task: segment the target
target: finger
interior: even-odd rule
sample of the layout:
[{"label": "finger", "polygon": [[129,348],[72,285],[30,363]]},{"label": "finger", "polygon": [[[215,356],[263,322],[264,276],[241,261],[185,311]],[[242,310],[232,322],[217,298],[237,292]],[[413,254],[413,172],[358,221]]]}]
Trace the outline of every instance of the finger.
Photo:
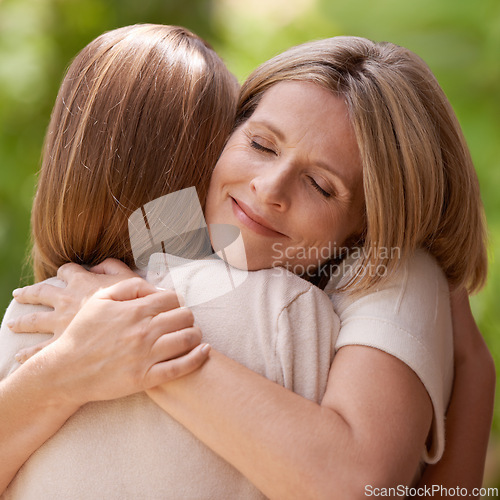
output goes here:
[{"label": "finger", "polygon": [[132,278],[118,283],[108,288],[103,289],[96,293],[96,297],[118,301],[130,301],[138,298],[135,306],[143,308],[143,316],[155,316],[162,312],[171,310],[180,307],[180,300],[176,293],[172,290],[159,290],[141,278]]},{"label": "finger", "polygon": [[107,288],[102,289],[96,292],[95,296],[104,299],[119,301],[127,301],[141,298],[157,292],[156,288],[143,279],[138,277],[131,278],[121,281]]},{"label": "finger", "polygon": [[15,356],[16,361],[22,364],[28,359],[40,351],[45,347],[53,342],[54,338],[48,340],[31,347],[25,348],[19,351]]},{"label": "finger", "polygon": [[192,327],[194,324],[194,315],[190,309],[183,307],[177,307],[177,308],[162,312],[154,316],[150,321],[149,330],[154,337],[158,337],[161,335],[181,330]]},{"label": "finger", "polygon": [[8,328],[15,333],[53,333],[54,321],[54,313],[49,311],[47,312],[37,312],[23,315],[7,322]]},{"label": "finger", "polygon": [[[174,290],[166,290],[155,288],[155,293],[149,295],[141,299],[143,302],[146,309],[151,316],[155,316],[164,312],[180,308],[184,302],[183,298],[178,295]],[[188,309],[189,313],[192,315]],[[194,323],[194,316],[193,321]]]},{"label": "finger", "polygon": [[13,291],[13,296],[17,302],[26,304],[39,305],[43,305],[54,308],[59,296],[63,293],[62,288],[46,283],[38,283],[36,284],[17,289]]},{"label": "finger", "polygon": [[80,265],[73,263],[67,263],[58,268],[57,274],[57,278],[67,283],[69,283],[71,279],[79,275],[85,275],[90,273],[85,268]]},{"label": "finger", "polygon": [[122,275],[126,275],[129,277],[139,276],[131,270],[126,264],[119,260],[115,259],[107,259],[99,264],[90,268],[90,271],[97,274]]},{"label": "finger", "polygon": [[161,362],[166,360],[173,359],[186,354],[200,344],[202,337],[201,330],[197,327],[191,327],[183,330],[163,335],[156,340],[151,349],[152,360],[156,363]]},{"label": "finger", "polygon": [[146,388],[150,388],[155,387],[165,382],[179,378],[193,372],[202,366],[209,356],[210,348],[209,344],[202,344],[187,354],[178,358],[158,363],[152,366],[146,375],[145,380]]}]

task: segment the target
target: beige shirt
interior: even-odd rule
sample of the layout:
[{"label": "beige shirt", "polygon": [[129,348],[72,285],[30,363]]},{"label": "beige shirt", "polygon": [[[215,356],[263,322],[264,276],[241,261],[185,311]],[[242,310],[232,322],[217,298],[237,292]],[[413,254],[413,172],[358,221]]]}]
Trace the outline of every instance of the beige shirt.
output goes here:
[{"label": "beige shirt", "polygon": [[[54,499],[191,499],[262,498],[262,494],[234,468],[215,454],[150,400],[144,393],[107,402],[89,403],[83,407],[25,463],[2,498],[27,500]],[[269,379],[319,404],[323,396],[340,325],[327,295],[307,282],[282,270],[266,270],[248,273],[231,269],[232,289],[225,294],[220,285],[228,280],[228,271],[223,261],[200,262],[174,269],[176,289],[186,297],[187,304],[198,303],[193,308],[197,324],[201,327],[205,341],[221,352]],[[46,335],[12,334],[5,325],[6,320],[40,309],[36,306],[23,305],[12,302],[7,311],[0,332],[0,377],[4,378],[19,366],[12,358],[20,348],[40,342]],[[172,282],[164,279],[160,260],[149,274],[149,279],[159,285],[168,286]],[[205,295],[199,300],[203,290],[212,290],[211,299]]]},{"label": "beige shirt", "polygon": [[[432,462],[440,458],[444,445],[444,412],[450,396],[453,370],[451,320],[446,280],[434,260],[423,252],[419,252],[388,284],[361,297],[333,293],[338,281],[332,280],[329,288],[332,300],[341,320],[341,329],[337,339],[338,321],[325,294],[301,279],[282,271],[270,270],[241,275],[237,270],[231,270],[231,282],[238,285],[230,292],[219,296],[217,288],[229,278],[223,262],[189,266],[182,271],[176,269],[175,287],[188,299],[198,303],[193,309],[206,341],[225,354],[272,380],[318,403],[326,388],[327,377],[334,350],[352,344],[369,345],[396,356],[413,369],[428,391],[434,408],[433,442],[430,450],[422,450],[423,459]],[[81,409],[27,461],[7,490],[3,499],[93,499],[97,498],[144,499],[262,498],[261,494],[237,471],[213,453],[141,393],[113,401],[87,404]],[[5,377],[19,365],[12,358],[20,348],[38,343],[46,335],[14,334],[5,327],[5,320],[36,310],[36,306],[21,305],[13,302],[9,307],[0,332],[0,377]],[[162,264],[157,262],[148,277],[155,284],[166,286],[173,284],[164,278]],[[214,298],[205,302],[199,296],[208,287],[215,287]]]}]

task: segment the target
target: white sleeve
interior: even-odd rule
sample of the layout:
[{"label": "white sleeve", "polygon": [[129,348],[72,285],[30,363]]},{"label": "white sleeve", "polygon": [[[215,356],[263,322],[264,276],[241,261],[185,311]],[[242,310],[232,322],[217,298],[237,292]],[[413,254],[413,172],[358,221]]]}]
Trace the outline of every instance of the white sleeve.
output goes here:
[{"label": "white sleeve", "polygon": [[336,346],[337,350],[346,345],[362,345],[374,347],[390,354],[401,360],[415,372],[427,390],[433,406],[433,419],[431,433],[431,443],[423,452],[423,460],[428,463],[436,463],[440,458],[444,450],[444,424],[445,414],[451,393],[453,378],[453,337],[448,285],[445,276],[433,258],[423,251],[418,251],[404,268],[386,284],[374,291],[357,298],[344,294],[335,294],[331,297],[341,322],[341,328]]},{"label": "white sleeve", "polygon": [[276,365],[282,372],[277,376],[282,382],[283,386],[302,396],[315,402],[320,403],[326,390],[328,376],[333,358],[340,325],[339,319],[333,308],[327,295],[315,286],[311,287],[299,295],[283,309],[278,318],[275,352],[277,360]]}]

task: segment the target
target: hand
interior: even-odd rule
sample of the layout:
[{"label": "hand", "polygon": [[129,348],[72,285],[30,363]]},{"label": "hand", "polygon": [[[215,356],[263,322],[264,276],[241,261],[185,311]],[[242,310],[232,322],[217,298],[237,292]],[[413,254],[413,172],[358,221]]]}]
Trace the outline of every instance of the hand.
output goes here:
[{"label": "hand", "polygon": [[200,344],[201,332],[194,324],[192,312],[186,308],[179,308],[178,296],[172,291],[158,291],[151,285],[139,278],[133,278],[99,291],[87,301],[63,334],[50,345],[30,359],[26,364],[49,374],[57,392],[64,400],[79,405],[92,401],[113,399],[148,389],[191,372],[200,367],[208,356],[209,346]]},{"label": "hand", "polygon": [[96,291],[125,279],[138,276],[119,260],[109,259],[88,271],[81,266],[71,263],[61,266],[58,271],[57,277],[68,285],[62,288],[45,283],[39,283],[13,291],[14,299],[20,303],[44,305],[53,308],[53,311],[32,313],[20,317],[8,324],[9,328],[15,333],[53,333],[54,335],[51,339],[31,347],[23,349],[16,355],[16,360],[22,363],[58,338],[73,319],[86,300]]}]

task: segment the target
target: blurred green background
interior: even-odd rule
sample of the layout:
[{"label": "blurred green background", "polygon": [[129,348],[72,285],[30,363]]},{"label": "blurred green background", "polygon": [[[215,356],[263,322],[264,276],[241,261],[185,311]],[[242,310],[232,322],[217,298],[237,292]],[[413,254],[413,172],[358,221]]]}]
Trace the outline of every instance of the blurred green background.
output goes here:
[{"label": "blurred green background", "polygon": [[[72,57],[91,40],[104,31],[126,25],[144,22],[184,25],[208,40],[221,55],[241,82],[256,65],[292,45],[312,39],[340,35],[359,35],[379,41],[388,40],[407,47],[423,57],[437,76],[454,107],[461,122],[477,168],[487,215],[490,238],[490,269],[488,285],[472,302],[475,316],[499,367],[500,359],[500,307],[495,305],[500,295],[500,0],[413,0],[139,0],[0,0],[0,274],[1,278],[0,307],[5,308],[10,300],[11,289],[31,281],[30,268],[25,265],[29,239],[29,215],[44,133],[62,76]],[[500,482],[500,403],[497,403],[485,484],[498,486]]]}]

